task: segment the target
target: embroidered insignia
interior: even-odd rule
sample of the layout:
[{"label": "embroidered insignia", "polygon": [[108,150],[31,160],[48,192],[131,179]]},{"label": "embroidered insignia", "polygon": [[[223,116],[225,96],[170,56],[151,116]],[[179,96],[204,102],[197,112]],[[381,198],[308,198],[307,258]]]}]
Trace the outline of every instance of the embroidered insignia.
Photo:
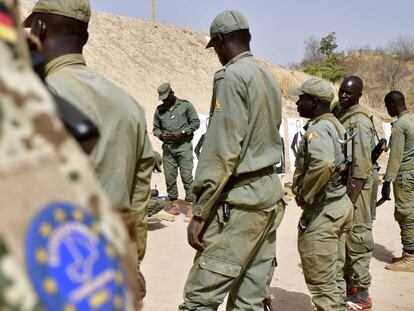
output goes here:
[{"label": "embroidered insignia", "polygon": [[318,136],[317,132],[311,132],[308,136],[308,140],[311,141],[313,139],[318,137]]},{"label": "embroidered insignia", "polygon": [[221,105],[219,101],[220,100],[216,100],[214,107],[214,110],[217,111],[221,111]]},{"label": "embroidered insignia", "polygon": [[114,247],[108,242],[100,232],[97,221],[94,216],[84,209],[65,203],[56,202],[49,205],[38,213],[30,225],[27,233],[26,246],[26,264],[33,286],[45,308],[53,311],[88,310],[124,310],[126,299],[125,275]]}]

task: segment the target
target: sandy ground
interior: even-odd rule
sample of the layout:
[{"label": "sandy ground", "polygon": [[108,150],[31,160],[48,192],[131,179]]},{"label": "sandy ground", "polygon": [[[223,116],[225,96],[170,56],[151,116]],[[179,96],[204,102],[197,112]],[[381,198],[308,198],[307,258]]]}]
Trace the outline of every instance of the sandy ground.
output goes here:
[{"label": "sandy ground", "polygon": [[[186,243],[186,228],[187,224],[183,222],[184,214],[177,216],[175,222],[160,221],[153,219],[149,219],[148,226],[148,244],[147,253],[142,267],[147,281],[147,293],[144,310],[170,311],[177,310],[177,306],[182,302],[182,293],[185,281],[195,252]],[[371,263],[371,272],[373,277],[372,286],[370,293],[374,303],[373,310],[378,311],[414,311],[414,273],[401,273],[391,272],[384,269],[385,264],[389,262],[393,256],[400,255],[401,249],[398,224],[393,220],[393,203],[389,202],[379,207],[374,227],[375,250]],[[278,265],[271,286],[271,293],[275,296],[274,303],[275,310],[292,311],[309,311],[313,310],[310,297],[303,276],[296,245],[297,227],[300,211],[292,199],[287,207],[284,219],[278,231],[277,252]],[[226,310],[222,306],[219,310]]]}]

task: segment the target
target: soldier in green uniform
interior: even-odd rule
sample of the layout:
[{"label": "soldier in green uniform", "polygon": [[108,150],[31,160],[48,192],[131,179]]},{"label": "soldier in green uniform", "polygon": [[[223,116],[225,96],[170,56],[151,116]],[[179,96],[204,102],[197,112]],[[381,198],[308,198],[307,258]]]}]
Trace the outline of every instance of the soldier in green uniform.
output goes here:
[{"label": "soldier in green uniform", "polygon": [[330,113],[330,104],[334,96],[334,91],[329,82],[316,77],[305,82],[300,88],[289,90],[292,95],[298,95],[297,108],[300,116],[311,119],[305,127],[306,131],[297,155],[292,188],[297,204],[304,210],[299,222],[298,247],[301,258],[305,279],[317,310],[346,310],[345,298],[345,292],[338,292],[339,283],[343,283],[343,261],[346,233],[352,226],[353,206],[346,193],[346,187],[343,183],[344,164],[345,160],[341,145],[338,140],[344,136],[345,130],[338,120]]},{"label": "soldier in green uniform", "polygon": [[265,298],[269,296],[268,290],[276,263],[276,230],[283,216],[284,210],[283,188],[274,166],[280,161],[282,150],[279,128],[281,123],[281,92],[271,73],[256,60],[250,51],[250,35],[248,23],[244,16],[239,12],[231,10],[223,12],[216,17],[212,23],[210,30],[211,39],[207,47],[213,47],[224,67],[215,74],[210,121],[195,177],[193,191],[195,196],[194,215],[188,227],[188,240],[190,245],[198,251],[186,283],[184,293],[184,302],[178,309],[203,311],[216,310],[228,294],[227,310],[263,310]]},{"label": "soldier in green uniform", "polygon": [[49,87],[53,92],[77,106],[82,111],[98,126],[101,136],[91,155],[91,160],[98,178],[109,197],[114,208],[121,212],[126,222],[130,224],[136,224],[136,244],[135,250],[138,268],[145,254],[147,230],[146,224],[147,214],[147,208],[150,192],[150,182],[153,165],[153,151],[146,129],[145,112],[131,96],[111,82],[87,67],[82,52],[88,38],[88,25],[91,15],[90,0],[69,0],[65,1],[45,0],[39,0],[34,6],[32,14],[25,20],[24,25],[31,28],[31,33],[39,38],[43,46],[42,53],[47,63],[45,69],[46,81]]},{"label": "soldier in green uniform", "polygon": [[192,214],[192,191],[193,177],[192,173],[193,169],[193,148],[192,143],[193,133],[200,127],[200,121],[197,113],[193,105],[189,102],[175,97],[174,93],[169,83],[163,83],[158,89],[159,99],[164,103],[157,107],[154,115],[153,126],[153,134],[163,142],[163,160],[164,172],[169,199],[171,203],[171,208],[169,212],[174,215],[178,215],[180,210],[176,201],[178,198],[177,177],[179,168],[186,195],[185,199],[188,204],[188,211],[184,221],[190,221]]},{"label": "soldier in green uniform", "polygon": [[[29,55],[19,24],[17,0],[0,0],[0,7],[0,164],[0,274],[0,310],[10,311],[59,310],[91,310],[87,303],[92,301],[96,308],[116,310],[136,310],[132,303],[132,295],[143,290],[136,286],[127,288],[125,283],[136,284],[130,276],[135,266],[128,261],[127,250],[128,237],[120,218],[111,209],[109,200],[99,185],[89,161],[75,141],[68,135],[58,117],[51,96],[30,68]],[[76,252],[81,247],[92,251],[89,258],[87,252]],[[95,291],[84,291],[92,283]]]},{"label": "soldier in green uniform", "polygon": [[384,178],[384,184],[382,190],[382,197],[390,201],[390,184],[393,183],[393,187],[395,200],[395,211],[394,216],[400,227],[401,233],[401,240],[403,247],[403,252],[402,257],[393,259],[394,263],[386,266],[386,269],[393,271],[414,272],[414,114],[407,110],[404,95],[400,92],[395,91],[388,93],[385,97],[385,105],[390,116],[399,118],[392,124],[392,131],[390,153],[387,169]]},{"label": "soldier in green uniform", "polygon": [[338,94],[341,107],[341,111],[338,118],[350,135],[356,133],[354,139],[349,142],[346,147],[347,157],[352,157],[352,164],[350,177],[348,181],[348,194],[354,205],[354,215],[352,228],[347,236],[346,247],[345,280],[347,280],[348,292],[348,299],[351,304],[357,305],[363,309],[371,308],[372,304],[368,291],[371,284],[371,276],[369,272],[369,266],[373,251],[374,245],[372,233],[371,196],[373,183],[372,172],[372,162],[371,153],[375,146],[375,132],[373,123],[367,113],[359,104],[359,100],[362,95],[363,83],[359,77],[354,76],[350,76],[343,81]]}]

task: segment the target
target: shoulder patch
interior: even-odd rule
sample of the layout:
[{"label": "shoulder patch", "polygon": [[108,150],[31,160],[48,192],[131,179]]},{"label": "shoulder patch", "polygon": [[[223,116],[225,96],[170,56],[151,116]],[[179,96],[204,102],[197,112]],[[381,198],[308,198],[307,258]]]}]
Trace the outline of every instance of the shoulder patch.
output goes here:
[{"label": "shoulder patch", "polygon": [[114,247],[105,239],[99,229],[97,219],[85,209],[73,206],[67,203],[55,202],[48,205],[37,214],[28,229],[26,243],[26,263],[28,272],[34,288],[46,310],[124,310],[126,302],[126,284],[124,272]]},{"label": "shoulder patch", "polygon": [[221,111],[221,104],[219,100],[217,99],[214,105],[214,110],[217,111]]},{"label": "shoulder patch", "polygon": [[2,40],[8,43],[16,43],[18,38],[16,29],[15,24],[13,18],[10,13],[10,12],[2,2],[0,5],[0,40]]},{"label": "shoulder patch", "polygon": [[318,137],[318,133],[314,131],[315,132],[311,132],[308,136],[308,140],[311,141],[311,140],[316,138]]}]

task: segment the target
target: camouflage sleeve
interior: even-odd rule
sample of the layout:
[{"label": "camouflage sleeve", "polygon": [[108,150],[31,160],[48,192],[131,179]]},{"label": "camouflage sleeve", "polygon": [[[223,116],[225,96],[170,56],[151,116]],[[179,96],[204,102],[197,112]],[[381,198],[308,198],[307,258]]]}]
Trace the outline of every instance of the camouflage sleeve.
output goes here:
[{"label": "camouflage sleeve", "polygon": [[184,129],[187,135],[190,135],[197,130],[200,126],[200,120],[196,111],[194,107],[191,103],[188,103],[187,106],[186,115],[187,113],[187,121],[188,121],[187,125]]},{"label": "camouflage sleeve", "polygon": [[308,204],[313,204],[314,198],[329,181],[335,169],[335,152],[332,138],[327,127],[318,126],[308,132],[305,137],[308,147],[309,166],[304,176],[301,194],[304,200]]},{"label": "camouflage sleeve", "polygon": [[158,112],[158,109],[156,109],[154,114],[153,123],[153,133],[158,139],[162,132],[161,123]]},{"label": "camouflage sleeve", "polygon": [[374,133],[372,123],[368,118],[364,116],[364,118],[358,118],[356,123],[357,127],[356,129],[357,133],[355,138],[354,172],[353,177],[357,179],[361,179],[365,180],[369,178],[372,170],[372,162],[371,158],[372,146],[371,141],[372,143]]},{"label": "camouflage sleeve", "polygon": [[383,180],[390,182],[394,182],[397,176],[400,167],[402,162],[404,150],[405,137],[403,128],[397,124],[394,124],[392,130],[390,153],[387,169]]},{"label": "camouflage sleeve", "polygon": [[217,93],[216,101],[214,105],[214,112],[208,129],[203,147],[203,151],[200,156],[195,179],[193,185],[193,192],[196,198],[193,213],[194,215],[205,219],[217,201],[225,185],[232,174],[237,163],[241,150],[242,141],[246,135],[246,130],[248,126],[248,109],[245,98],[246,98],[245,89],[241,83],[234,78],[225,77],[220,83]]}]

